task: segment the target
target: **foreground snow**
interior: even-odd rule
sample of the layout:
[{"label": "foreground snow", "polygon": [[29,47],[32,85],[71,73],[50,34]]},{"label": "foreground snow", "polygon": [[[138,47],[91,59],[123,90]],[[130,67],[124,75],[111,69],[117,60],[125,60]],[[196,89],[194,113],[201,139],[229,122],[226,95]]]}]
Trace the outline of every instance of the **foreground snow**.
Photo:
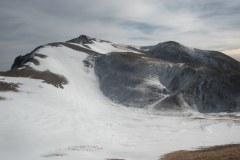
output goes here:
[{"label": "foreground snow", "polygon": [[46,47],[38,51],[41,55],[47,53],[48,58],[44,59],[38,58],[41,65],[39,66],[30,65],[36,69],[42,71],[47,69],[54,73],[64,75],[68,80],[69,84],[65,85],[63,90],[35,79],[23,78],[0,77],[1,81],[20,83],[19,92],[0,92],[0,96],[8,98],[0,101],[0,159],[11,160],[19,159],[24,160],[32,159],[36,160],[47,159],[68,159],[75,160],[79,159],[94,160],[103,160],[109,158],[116,158],[130,160],[156,160],[165,153],[177,150],[186,149],[190,149],[194,147],[235,143],[240,143],[240,115],[237,114],[230,116],[226,114],[218,115],[207,115],[199,114],[189,111],[180,115],[178,114],[157,113],[149,108],[145,109],[128,108],[114,104],[102,95],[98,87],[98,82],[92,70],[84,66],[82,62],[88,55],[65,47]]}]

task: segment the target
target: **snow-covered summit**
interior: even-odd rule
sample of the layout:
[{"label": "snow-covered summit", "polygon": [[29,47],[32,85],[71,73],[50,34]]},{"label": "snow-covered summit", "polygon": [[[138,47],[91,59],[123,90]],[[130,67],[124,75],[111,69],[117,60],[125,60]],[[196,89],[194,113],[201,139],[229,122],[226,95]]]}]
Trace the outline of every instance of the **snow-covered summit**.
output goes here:
[{"label": "snow-covered summit", "polygon": [[[145,108],[151,106],[160,110],[185,110],[185,108],[191,108],[203,112],[221,112],[225,111],[230,112],[239,111],[240,103],[239,99],[240,95],[239,73],[240,63],[227,56],[220,52],[195,49],[187,47],[177,42],[171,41],[160,43],[154,46],[145,47],[141,50],[128,45],[121,45],[111,42],[89,37],[85,35],[82,35],[77,38],[64,42],[59,42],[51,43],[38,47],[26,55],[17,57],[12,66],[12,70],[1,75],[15,75],[10,72],[24,72],[21,70],[51,71],[55,71],[51,74],[58,74],[70,80],[66,75],[72,70],[69,70],[64,73],[57,67],[60,63],[62,70],[66,70],[64,62],[69,63],[72,61],[69,57],[73,57],[71,50],[78,55],[85,58],[78,59],[74,58],[77,64],[81,64],[88,70],[93,72],[99,82],[99,86],[103,94],[115,103],[124,105],[124,106]],[[60,50],[69,50],[69,52],[63,52]],[[78,75],[78,72],[72,74]],[[25,77],[29,75],[25,73]],[[55,62],[58,65],[54,66]]]}]

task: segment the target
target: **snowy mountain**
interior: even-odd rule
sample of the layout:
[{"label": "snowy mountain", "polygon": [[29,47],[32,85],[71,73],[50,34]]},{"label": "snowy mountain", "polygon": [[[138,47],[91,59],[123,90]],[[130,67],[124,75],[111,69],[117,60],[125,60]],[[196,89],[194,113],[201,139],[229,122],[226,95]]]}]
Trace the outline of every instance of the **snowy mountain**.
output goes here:
[{"label": "snowy mountain", "polygon": [[56,159],[60,157],[64,159],[138,159],[148,160],[157,159],[164,153],[181,149],[190,149],[194,147],[231,143],[239,143],[240,133],[239,127],[240,93],[240,63],[220,52],[202,50],[189,48],[176,42],[168,42],[160,43],[154,46],[138,47],[117,44],[107,41],[89,37],[83,35],[65,42],[55,42],[40,46],[28,54],[16,57],[10,71],[0,73],[0,155],[0,159]]},{"label": "snowy mountain", "polygon": [[[88,70],[93,69],[98,78],[100,87],[103,94],[114,102],[126,106],[143,108],[144,107],[152,106],[157,109],[166,110],[184,110],[186,107],[195,109],[201,112],[232,112],[239,110],[240,102],[240,76],[239,72],[240,64],[239,62],[227,56],[220,52],[195,49],[188,48],[176,42],[168,42],[160,43],[155,46],[143,47],[143,51],[136,48],[122,45],[121,46],[107,41],[99,40],[82,35],[77,38],[64,42],[53,43],[38,47],[30,53],[16,58],[11,71],[4,73],[8,75],[12,72],[22,72],[29,68],[31,73],[33,69],[39,70],[34,66],[29,66],[28,62],[33,62],[36,66],[39,62],[33,57],[39,57],[38,51],[47,47],[57,47],[64,46],[71,49],[85,53],[88,57],[81,61]],[[26,68],[24,70],[17,70],[22,67]],[[44,69],[50,69],[47,65]]]}]

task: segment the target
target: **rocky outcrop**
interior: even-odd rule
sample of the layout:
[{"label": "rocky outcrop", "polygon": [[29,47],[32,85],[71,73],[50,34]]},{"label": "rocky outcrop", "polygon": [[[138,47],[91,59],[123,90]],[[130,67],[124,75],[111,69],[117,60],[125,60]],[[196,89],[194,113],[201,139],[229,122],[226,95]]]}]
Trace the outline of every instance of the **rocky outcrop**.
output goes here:
[{"label": "rocky outcrop", "polygon": [[144,47],[141,49],[146,50],[146,54],[147,54],[160,59],[176,63],[189,63],[197,65],[204,65],[221,69],[227,70],[231,70],[240,71],[240,66],[239,62],[232,58],[220,52],[216,51],[200,50],[201,49],[191,48],[187,47],[179,43],[172,41],[170,41],[166,42],[160,43],[154,46]]},{"label": "rocky outcrop", "polygon": [[89,37],[85,35],[81,35],[78,37],[67,41],[68,43],[72,43],[85,44],[92,44],[94,40],[94,39]]},{"label": "rocky outcrop", "polygon": [[[22,55],[19,56],[15,58],[13,65],[11,66],[11,70],[15,70],[24,66],[27,62],[34,61],[34,57],[36,55],[36,51],[39,50],[39,49],[44,47],[44,45],[42,46],[40,46],[34,49],[32,52],[28,53],[27,54],[22,56]],[[45,58],[45,55],[41,56],[43,55],[39,55],[40,57]],[[35,61],[37,64],[38,62]]]},{"label": "rocky outcrop", "polygon": [[191,108],[196,109],[201,112],[231,112],[240,110],[240,74],[237,72],[231,72],[211,67],[199,65],[173,63],[168,61],[161,60],[150,56],[131,53],[112,53],[109,55],[102,56],[96,60],[95,67],[95,72],[99,79],[100,87],[104,95],[108,97],[113,101],[126,106],[136,107],[140,107],[152,106],[159,110],[182,110]]}]

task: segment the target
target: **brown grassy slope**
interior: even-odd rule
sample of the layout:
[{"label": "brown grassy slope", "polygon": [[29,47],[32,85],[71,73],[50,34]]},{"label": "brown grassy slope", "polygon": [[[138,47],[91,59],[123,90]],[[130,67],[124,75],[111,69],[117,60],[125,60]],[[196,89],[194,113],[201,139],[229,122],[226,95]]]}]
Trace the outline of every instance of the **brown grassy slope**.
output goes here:
[{"label": "brown grassy slope", "polygon": [[58,87],[63,88],[63,84],[64,85],[68,83],[67,79],[64,76],[53,73],[49,71],[38,71],[31,69],[23,69],[21,70],[12,70],[5,72],[0,72],[0,76],[15,77],[26,77],[36,79],[41,79],[45,83],[51,84],[58,88]]},{"label": "brown grassy slope", "polygon": [[229,145],[217,146],[206,148],[202,148],[198,150],[192,151],[187,151],[181,150],[183,151],[178,151],[166,154],[163,156],[162,156],[161,160],[240,160],[240,144],[231,144]]},{"label": "brown grassy slope", "polygon": [[[8,83],[3,81],[0,81],[0,92],[3,91],[12,91],[17,92],[19,87],[19,84],[12,83]],[[5,97],[0,97],[0,100],[5,100],[3,98]]]},{"label": "brown grassy slope", "polygon": [[59,45],[63,45],[64,46],[72,49],[77,51],[84,52],[88,54],[94,56],[96,56],[103,55],[99,53],[89,49],[86,49],[90,47],[85,48],[80,46],[65,42],[57,42],[55,43],[50,43],[47,45],[58,47]]}]

